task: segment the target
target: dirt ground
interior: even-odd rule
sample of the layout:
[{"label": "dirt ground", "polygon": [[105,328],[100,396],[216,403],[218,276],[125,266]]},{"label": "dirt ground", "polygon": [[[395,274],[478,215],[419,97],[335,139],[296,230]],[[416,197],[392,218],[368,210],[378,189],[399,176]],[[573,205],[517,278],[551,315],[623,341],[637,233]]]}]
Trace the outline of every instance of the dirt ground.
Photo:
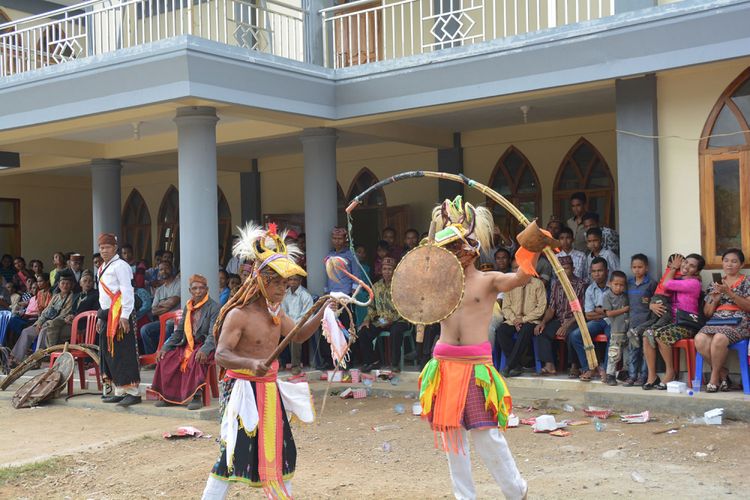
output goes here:
[{"label": "dirt ground", "polygon": [[[0,469],[0,498],[79,498],[83,499],[148,498],[199,498],[209,469],[217,455],[218,423],[172,419],[56,406],[31,410],[13,410],[6,401],[0,405],[3,431],[0,435],[0,461],[6,468]],[[520,469],[530,486],[529,498],[605,498],[623,495],[628,498],[716,498],[727,494],[746,496],[750,483],[747,472],[750,461],[750,430],[748,424],[733,422],[717,427],[689,425],[685,420],[657,414],[658,422],[629,426],[611,418],[602,432],[596,432],[592,424],[568,428],[573,435],[563,438],[534,433],[526,426],[507,430],[507,437]],[[293,484],[296,499],[352,498],[381,499],[452,498],[445,456],[434,448],[433,436],[425,423],[409,414],[412,401],[402,397],[344,401],[330,397],[319,424],[294,427],[299,466]],[[475,456],[475,479],[480,498],[501,498],[500,491]],[[214,437],[174,441],[162,439],[160,434],[182,424],[195,425]],[[232,498],[262,498],[259,491],[237,484],[231,491]],[[525,411],[517,406],[515,413],[522,418],[538,415],[544,410]],[[582,412],[556,414],[557,418],[585,419]],[[375,432],[374,425],[395,424],[400,428]],[[393,409],[398,402],[405,405],[408,414],[399,415]],[[679,427],[677,433],[653,433],[671,427]]]}]

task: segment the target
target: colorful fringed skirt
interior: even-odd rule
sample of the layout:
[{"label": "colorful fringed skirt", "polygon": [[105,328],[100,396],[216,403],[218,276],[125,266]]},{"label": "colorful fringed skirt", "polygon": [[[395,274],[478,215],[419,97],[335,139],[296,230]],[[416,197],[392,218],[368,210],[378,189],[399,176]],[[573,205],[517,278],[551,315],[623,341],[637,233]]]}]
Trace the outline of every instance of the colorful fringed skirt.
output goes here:
[{"label": "colorful fringed skirt", "polygon": [[422,417],[429,421],[436,437],[436,445],[447,451],[457,452],[461,448],[460,427],[470,430],[497,427],[504,430],[507,425],[507,419],[512,409],[512,399],[504,380],[493,366],[491,346],[489,342],[477,345],[457,346],[437,342],[432,358],[426,365],[419,377],[420,402],[422,407]]}]

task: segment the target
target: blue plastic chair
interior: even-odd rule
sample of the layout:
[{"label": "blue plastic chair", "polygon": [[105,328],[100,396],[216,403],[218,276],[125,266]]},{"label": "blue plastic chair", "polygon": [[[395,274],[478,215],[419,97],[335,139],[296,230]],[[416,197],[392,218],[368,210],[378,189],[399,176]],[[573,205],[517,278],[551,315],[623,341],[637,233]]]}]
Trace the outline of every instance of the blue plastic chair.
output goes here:
[{"label": "blue plastic chair", "polygon": [[[743,389],[744,394],[750,395],[750,368],[748,362],[748,346],[750,340],[746,339],[730,345],[729,349],[736,351],[738,355]],[[696,351],[695,370],[695,380],[693,380],[693,391],[699,392],[702,384],[703,366],[703,359],[701,354]]]},{"label": "blue plastic chair", "polygon": [[0,346],[4,344],[7,331],[7,328],[11,318],[11,312],[7,310],[2,310],[4,311],[0,311]]},{"label": "blue plastic chair", "polygon": [[[494,345],[493,347],[493,363],[498,371],[502,371],[505,367],[507,362],[505,354],[501,349],[499,353]],[[536,373],[540,373],[542,369],[542,364],[537,355],[538,350],[537,343],[538,339],[535,334],[532,338],[532,347],[534,355],[535,363],[535,369]],[[517,339],[517,334],[514,334],[514,341],[518,340]],[[499,360],[497,359],[499,354]]]}]

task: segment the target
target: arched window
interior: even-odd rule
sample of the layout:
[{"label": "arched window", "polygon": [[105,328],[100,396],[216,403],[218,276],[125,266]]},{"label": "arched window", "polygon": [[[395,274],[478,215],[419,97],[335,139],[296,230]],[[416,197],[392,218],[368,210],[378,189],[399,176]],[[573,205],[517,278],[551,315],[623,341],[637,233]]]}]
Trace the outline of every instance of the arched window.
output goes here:
[{"label": "arched window", "polygon": [[159,211],[158,222],[159,244],[159,249],[170,251],[173,253],[175,263],[179,262],[179,197],[177,189],[171,184],[163,198]]},{"label": "arched window", "polygon": [[222,265],[228,261],[231,256],[232,220],[230,207],[220,187],[218,190],[218,230],[219,252],[219,258]]},{"label": "arched window", "polygon": [[151,218],[147,205],[138,190],[133,189],[126,202],[123,211],[121,222],[122,227],[121,229],[122,241],[133,246],[134,254],[136,259],[150,261],[152,255],[151,240]]},{"label": "arched window", "polygon": [[749,67],[727,87],[716,103],[705,124],[699,146],[700,164],[702,252],[710,267],[720,267],[722,252],[731,247],[742,248],[746,254],[750,252],[750,221],[746,219],[750,193],[750,69]]},{"label": "arched window", "polygon": [[[374,184],[378,182],[377,177],[366,167],[361,169],[352,182],[348,192],[347,201],[352,199]],[[383,189],[379,189],[370,193],[363,201],[361,206],[366,207],[383,207],[387,206],[386,198]]]},{"label": "arched window", "polygon": [[615,218],[614,213],[614,197],[615,185],[609,167],[601,154],[586,138],[580,138],[570,150],[560,165],[555,182],[554,201],[554,212],[564,221],[571,217],[569,198],[571,194],[581,191],[586,194],[588,201],[588,210],[599,214],[602,226],[614,227]]},{"label": "arched window", "polygon": [[[541,186],[537,175],[532,165],[522,152],[511,145],[500,158],[497,163],[490,178],[490,187],[502,195],[510,201],[531,220],[541,215]],[[488,198],[487,205],[492,211],[496,223],[503,233],[507,235],[515,235],[520,229],[519,224],[515,218]],[[540,225],[544,224],[540,220]]]}]

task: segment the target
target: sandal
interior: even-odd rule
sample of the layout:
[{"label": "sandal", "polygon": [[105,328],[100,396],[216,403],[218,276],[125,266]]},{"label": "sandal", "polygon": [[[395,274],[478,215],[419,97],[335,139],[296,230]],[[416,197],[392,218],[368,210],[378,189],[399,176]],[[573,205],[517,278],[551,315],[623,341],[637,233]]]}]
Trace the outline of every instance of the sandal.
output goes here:
[{"label": "sandal", "polygon": [[539,373],[536,373],[533,375],[542,377],[545,376],[554,376],[557,374],[556,371],[550,371],[545,368],[542,368]]},{"label": "sandal", "polygon": [[594,370],[587,370],[580,375],[579,380],[583,382],[589,382],[591,381],[593,377],[597,375],[597,372]]},{"label": "sandal", "polygon": [[[651,390],[657,388],[659,387],[657,386],[664,385],[661,382],[660,378],[657,376],[653,383],[645,383],[642,385],[642,389],[645,390]],[[666,385],[665,388],[666,390]]]},{"label": "sandal", "polygon": [[718,387],[718,390],[722,392],[729,392],[730,390],[731,383],[729,378],[727,376],[727,378],[721,381]]},{"label": "sandal", "polygon": [[581,376],[581,372],[579,368],[575,367],[576,368],[571,368],[569,372],[568,378],[573,379],[579,378]]},{"label": "sandal", "polygon": [[716,385],[712,384],[710,382],[706,384],[706,392],[709,393],[714,393],[718,392],[718,388]]}]

